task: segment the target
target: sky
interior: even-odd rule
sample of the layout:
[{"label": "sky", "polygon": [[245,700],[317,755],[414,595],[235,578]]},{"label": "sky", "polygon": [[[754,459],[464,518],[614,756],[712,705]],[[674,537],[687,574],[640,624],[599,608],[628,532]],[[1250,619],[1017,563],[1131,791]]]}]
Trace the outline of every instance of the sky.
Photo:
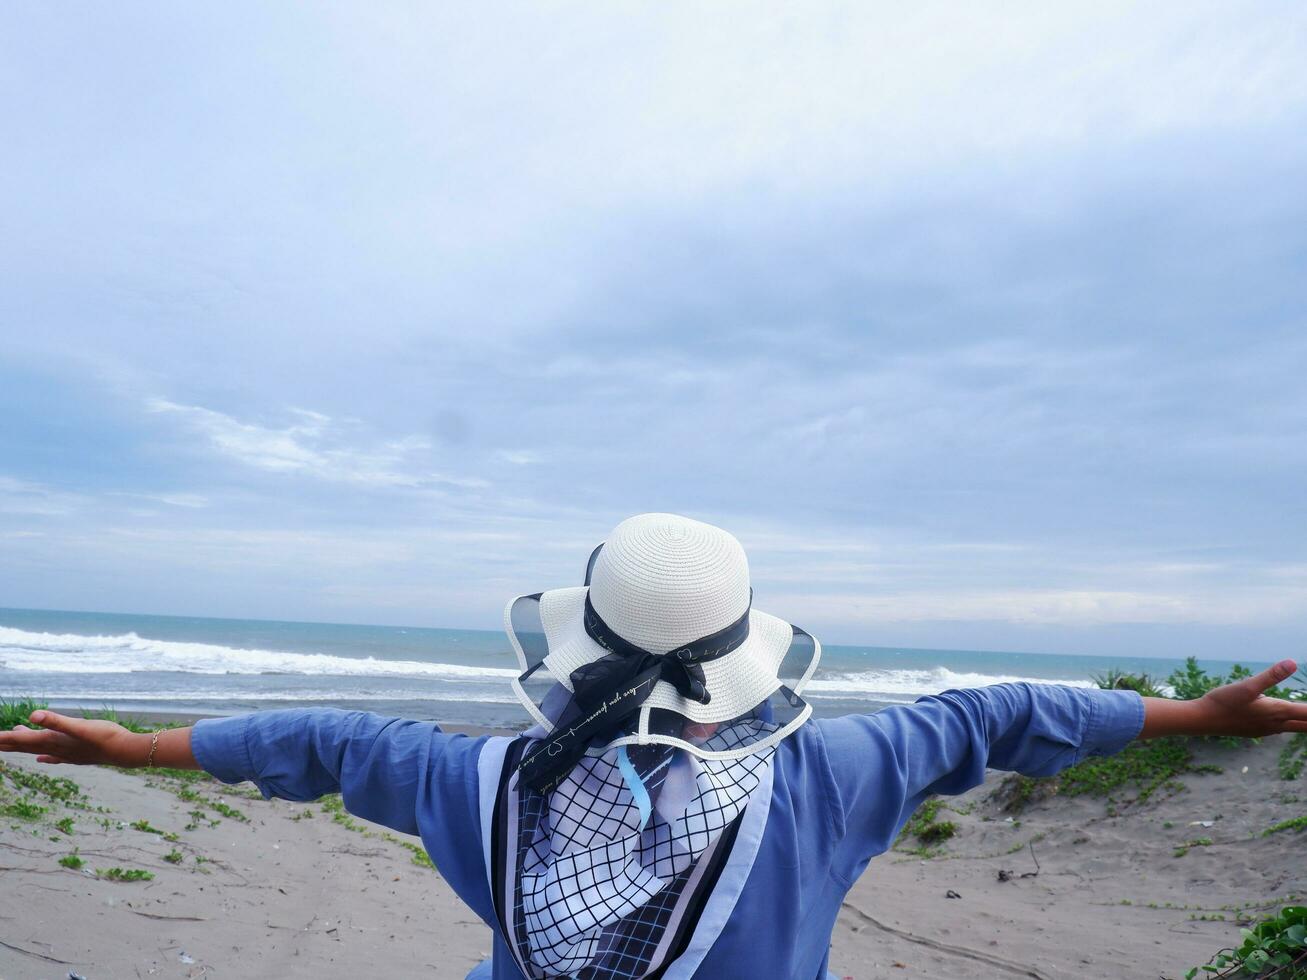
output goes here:
[{"label": "sky", "polygon": [[510,595],[578,583],[589,551],[623,516],[653,510],[678,512],[731,529],[749,551],[757,604],[836,643],[1136,655],[1307,656],[1307,9],[1300,3],[654,4],[24,4],[0,9],[0,606],[490,628]]}]

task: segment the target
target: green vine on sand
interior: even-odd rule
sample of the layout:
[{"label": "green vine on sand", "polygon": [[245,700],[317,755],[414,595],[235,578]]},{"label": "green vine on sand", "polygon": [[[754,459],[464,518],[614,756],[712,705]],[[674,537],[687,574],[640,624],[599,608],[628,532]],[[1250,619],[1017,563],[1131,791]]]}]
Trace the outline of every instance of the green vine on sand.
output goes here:
[{"label": "green vine on sand", "polygon": [[1305,815],[1283,821],[1268,828],[1262,832],[1262,836],[1269,836],[1273,834],[1289,830],[1300,832],[1307,830],[1307,815]]},{"label": "green vine on sand", "polygon": [[1307,907],[1290,906],[1282,909],[1278,915],[1267,918],[1252,928],[1240,930],[1243,941],[1239,946],[1221,950],[1202,966],[1189,969],[1185,974],[1185,980],[1193,980],[1201,974],[1216,978],[1258,978],[1262,980],[1307,980]]},{"label": "green vine on sand", "polygon": [[1307,763],[1307,733],[1300,732],[1292,735],[1281,751],[1278,762],[1278,768],[1280,776],[1283,780],[1289,781],[1296,780],[1302,774],[1304,767]]}]

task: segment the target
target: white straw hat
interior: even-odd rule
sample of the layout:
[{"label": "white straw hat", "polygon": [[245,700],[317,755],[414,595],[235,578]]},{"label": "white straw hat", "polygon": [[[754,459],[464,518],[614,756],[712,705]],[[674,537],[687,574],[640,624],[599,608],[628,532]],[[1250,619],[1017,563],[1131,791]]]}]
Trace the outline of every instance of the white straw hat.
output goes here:
[{"label": "white straw hat", "polygon": [[[588,587],[563,588],[514,599],[505,610],[505,626],[526,674],[541,666],[570,693],[574,671],[617,654],[595,639],[594,621],[634,648],[656,655],[677,655],[696,641],[732,628],[735,646],[697,662],[707,694],[706,703],[688,696],[667,680],[658,680],[643,703],[635,733],[608,745],[657,742],[685,745],[680,737],[650,730],[649,713],[662,709],[704,726],[739,719],[780,692],[789,705],[802,710],[788,724],[773,727],[764,743],[773,744],[808,718],[811,709],[798,697],[818,664],[820,645],[803,631],[780,619],[752,608],[748,560],[738,540],[720,528],[677,515],[654,513],[629,518],[618,525],[592,557]],[[553,721],[522,688],[524,677],[513,683],[516,693],[545,731],[553,731]],[[802,656],[786,665],[798,672],[782,680],[782,665],[801,639]],[[526,631],[539,630],[544,641],[528,656]],[[525,603],[536,611],[532,627],[524,627],[520,613]],[[758,741],[729,754],[740,755],[764,747]],[[698,746],[686,745],[699,755],[710,755]]]}]

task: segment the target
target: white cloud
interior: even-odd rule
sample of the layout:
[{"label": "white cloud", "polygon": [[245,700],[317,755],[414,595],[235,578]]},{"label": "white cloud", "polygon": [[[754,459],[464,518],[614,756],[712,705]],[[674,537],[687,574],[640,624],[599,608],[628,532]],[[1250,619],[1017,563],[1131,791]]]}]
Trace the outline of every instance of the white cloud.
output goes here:
[{"label": "white cloud", "polygon": [[0,476],[0,513],[32,517],[55,517],[69,514],[80,506],[82,499],[79,495],[56,490],[45,485],[29,482],[6,476]]},{"label": "white cloud", "polygon": [[253,468],[274,472],[294,473],[331,481],[376,488],[428,488],[440,485],[473,488],[483,488],[489,484],[480,478],[450,476],[425,469],[414,457],[430,449],[430,443],[419,435],[381,441],[374,445],[349,445],[347,441],[358,425],[336,424],[328,415],[303,409],[290,409],[301,421],[279,429],[241,421],[227,414],[199,406],[184,405],[157,397],[146,400],[148,411],[179,416],[219,454]]},{"label": "white cloud", "polygon": [[495,453],[499,458],[511,464],[522,466],[539,463],[542,458],[539,453],[531,450],[515,450],[503,449]]},{"label": "white cloud", "polygon": [[148,500],[174,507],[192,509],[201,509],[209,506],[209,499],[204,495],[192,493],[163,493],[129,492],[123,491],[111,493],[112,496],[120,496]]}]

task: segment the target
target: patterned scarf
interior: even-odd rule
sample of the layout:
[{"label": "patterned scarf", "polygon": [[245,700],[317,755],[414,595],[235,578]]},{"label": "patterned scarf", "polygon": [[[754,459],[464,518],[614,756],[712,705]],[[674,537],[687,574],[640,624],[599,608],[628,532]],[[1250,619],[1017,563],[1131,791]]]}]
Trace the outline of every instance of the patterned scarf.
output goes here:
[{"label": "patterned scarf", "polygon": [[[731,760],[703,760],[679,749],[654,745],[619,747],[597,757],[586,756],[546,794],[513,779],[507,784],[505,870],[511,875],[512,919],[503,923],[524,973],[530,978],[574,977],[578,980],[650,977],[678,954],[729,851],[738,819],[771,762],[774,747]],[[721,752],[750,743],[774,726],[755,718],[719,728],[704,740],[704,748]]]}]

